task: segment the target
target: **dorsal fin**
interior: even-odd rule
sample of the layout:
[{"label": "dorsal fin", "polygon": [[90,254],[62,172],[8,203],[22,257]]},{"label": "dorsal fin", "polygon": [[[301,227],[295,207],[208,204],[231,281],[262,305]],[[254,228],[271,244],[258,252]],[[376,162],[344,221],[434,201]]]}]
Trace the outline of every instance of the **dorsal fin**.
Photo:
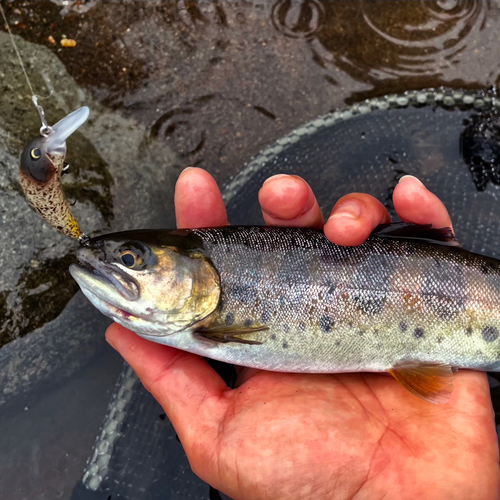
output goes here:
[{"label": "dorsal fin", "polygon": [[447,227],[441,228],[433,228],[432,224],[424,225],[413,224],[401,222],[396,223],[382,224],[375,228],[371,235],[376,237],[398,239],[417,240],[429,243],[450,246],[460,246],[451,228]]}]

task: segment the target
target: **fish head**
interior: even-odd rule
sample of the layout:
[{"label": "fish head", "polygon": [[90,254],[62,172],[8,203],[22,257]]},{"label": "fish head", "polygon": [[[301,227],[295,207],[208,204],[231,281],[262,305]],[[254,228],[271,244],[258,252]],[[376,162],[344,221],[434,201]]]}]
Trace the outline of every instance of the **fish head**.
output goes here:
[{"label": "fish head", "polygon": [[26,146],[21,155],[20,164],[21,173],[38,183],[46,183],[55,175],[61,174],[66,154],[66,139],[78,129],[87,119],[90,112],[88,107],[84,106],[74,111],[62,119],[53,126],[48,128],[47,133],[34,139]]},{"label": "fish head", "polygon": [[71,265],[70,272],[86,296],[102,313],[137,333],[152,336],[162,336],[184,331],[194,326],[200,326],[216,311],[220,298],[220,279],[217,271],[204,253],[201,239],[185,231],[170,231],[146,230],[111,234],[93,238],[78,251],[78,264]]}]

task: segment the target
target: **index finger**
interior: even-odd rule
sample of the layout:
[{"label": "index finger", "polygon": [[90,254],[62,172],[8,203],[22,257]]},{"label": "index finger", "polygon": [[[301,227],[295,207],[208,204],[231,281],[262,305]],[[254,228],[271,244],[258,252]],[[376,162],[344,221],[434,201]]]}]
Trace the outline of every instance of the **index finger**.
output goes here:
[{"label": "index finger", "polygon": [[324,226],[324,219],[315,196],[311,188],[305,180],[296,175],[278,174],[267,179],[263,184],[259,192],[258,197],[266,225],[293,227],[308,227],[320,229]]},{"label": "index finger", "polygon": [[198,228],[216,226],[223,226],[228,224],[227,214],[220,190],[214,178],[205,170],[193,167],[184,170],[180,175],[177,181],[175,189],[175,206],[177,225],[178,228]]}]

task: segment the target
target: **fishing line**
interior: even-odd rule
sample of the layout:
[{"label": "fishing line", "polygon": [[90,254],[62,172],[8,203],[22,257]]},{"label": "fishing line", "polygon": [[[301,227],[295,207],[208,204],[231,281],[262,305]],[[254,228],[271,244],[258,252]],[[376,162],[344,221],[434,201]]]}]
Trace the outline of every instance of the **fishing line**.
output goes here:
[{"label": "fishing line", "polygon": [[52,129],[48,124],[45,118],[44,110],[42,106],[38,104],[38,97],[35,93],[28,75],[19,50],[13,34],[11,30],[4,10],[0,1],[0,11],[2,15],[5,25],[10,37],[11,42],[20,64],[22,70],[31,93],[31,99],[37,110],[41,121],[42,125],[40,129],[40,134],[45,137],[48,137],[52,131]]},{"label": "fishing line", "polygon": [[[53,128],[49,126],[46,120],[43,107],[38,102],[38,97],[35,93],[28,75],[19,50],[5,13],[0,0],[0,11],[10,38],[13,47],[16,54],[23,73],[31,93],[31,99],[38,112],[42,125],[40,129],[40,135],[45,138],[49,137],[53,132]],[[81,232],[76,221],[74,221],[80,234],[78,240],[82,246],[87,246],[91,238],[85,234]],[[52,95],[52,91],[50,91],[49,96]],[[47,217],[41,215],[45,218]]]}]

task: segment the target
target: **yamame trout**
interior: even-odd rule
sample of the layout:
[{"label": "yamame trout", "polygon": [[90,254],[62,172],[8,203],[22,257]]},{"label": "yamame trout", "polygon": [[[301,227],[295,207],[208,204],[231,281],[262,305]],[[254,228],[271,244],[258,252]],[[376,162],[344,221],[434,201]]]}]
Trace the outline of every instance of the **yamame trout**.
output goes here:
[{"label": "yamame trout", "polygon": [[459,247],[450,230],[398,223],[379,226],[365,243],[355,247],[339,247],[328,240],[320,230],[269,227],[230,227],[184,230],[145,230],[116,233],[93,238],[78,252],[79,263],[69,269],[86,296],[101,312],[147,339],[211,358],[240,365],[274,371],[324,373],[353,372],[388,372],[414,394],[434,403],[448,401],[452,388],[452,371],[458,368],[500,371],[500,261],[469,252]]}]

